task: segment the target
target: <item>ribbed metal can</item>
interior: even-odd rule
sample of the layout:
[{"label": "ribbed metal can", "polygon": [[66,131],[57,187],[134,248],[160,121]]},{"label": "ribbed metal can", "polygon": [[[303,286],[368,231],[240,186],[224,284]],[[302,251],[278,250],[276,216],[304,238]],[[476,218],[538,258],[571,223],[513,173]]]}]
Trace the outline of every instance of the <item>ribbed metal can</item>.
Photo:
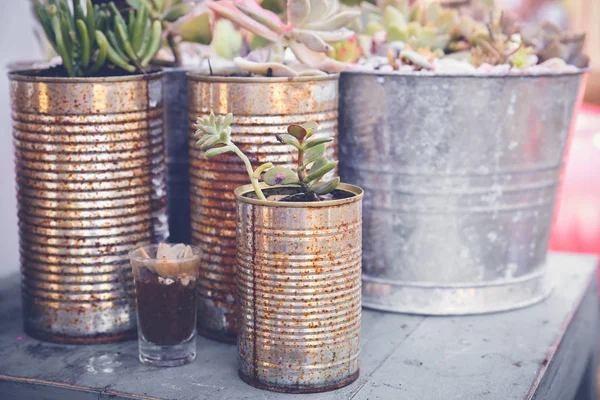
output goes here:
[{"label": "ribbed metal can", "polygon": [[[240,377],[249,384],[263,389],[291,393],[304,393],[328,391],[348,385],[358,377],[361,321],[362,188],[341,183],[337,188],[355,195],[344,199],[316,202],[285,202],[263,201],[246,196],[254,193],[251,184],[236,189],[237,209],[237,238],[236,281],[239,318],[238,349]],[[279,188],[277,194],[285,194],[289,188]]]},{"label": "ribbed metal can", "polygon": [[45,78],[40,71],[10,72],[14,150],[16,167],[23,305],[25,330],[29,335],[44,340],[67,343],[102,343],[135,337],[136,330],[132,275],[128,266],[127,252],[137,246],[163,240],[167,237],[164,142],[163,137],[162,73],[121,77],[93,78]]},{"label": "ribbed metal can", "polygon": [[254,167],[266,162],[271,162],[276,165],[292,166],[296,161],[293,147],[277,142],[275,135],[285,132],[288,125],[313,120],[319,124],[318,136],[335,138],[327,157],[337,160],[338,75],[306,78],[250,78],[209,76],[198,74],[189,74],[190,163],[191,223],[192,243],[201,247],[203,254],[199,283],[198,306],[198,331],[203,335],[225,342],[235,342],[236,336],[234,267],[236,247],[235,234],[236,230],[234,189],[249,181],[243,164],[236,156],[227,155],[206,159],[202,151],[195,147],[194,131],[197,118],[213,112],[218,115],[233,113],[232,138],[250,159]]},{"label": "ribbed metal can", "polygon": [[582,91],[584,74],[484,76],[424,76],[349,72],[342,74],[340,86],[340,174],[343,181],[359,185],[365,189],[364,212],[363,306],[384,310],[422,314],[472,314],[506,310],[530,305],[543,299],[552,291],[545,272],[547,247],[559,177],[573,119]]}]

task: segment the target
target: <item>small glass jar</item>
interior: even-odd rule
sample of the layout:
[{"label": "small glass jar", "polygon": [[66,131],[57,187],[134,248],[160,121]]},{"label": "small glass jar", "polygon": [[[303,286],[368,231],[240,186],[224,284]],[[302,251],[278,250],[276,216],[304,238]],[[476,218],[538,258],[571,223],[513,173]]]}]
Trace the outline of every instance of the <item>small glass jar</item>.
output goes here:
[{"label": "small glass jar", "polygon": [[168,367],[182,365],[192,362],[196,356],[196,324],[197,306],[196,293],[201,255],[201,251],[198,247],[181,244],[161,244],[144,246],[130,252],[130,259],[133,271],[136,289],[139,354],[139,358],[142,363],[154,366]]}]

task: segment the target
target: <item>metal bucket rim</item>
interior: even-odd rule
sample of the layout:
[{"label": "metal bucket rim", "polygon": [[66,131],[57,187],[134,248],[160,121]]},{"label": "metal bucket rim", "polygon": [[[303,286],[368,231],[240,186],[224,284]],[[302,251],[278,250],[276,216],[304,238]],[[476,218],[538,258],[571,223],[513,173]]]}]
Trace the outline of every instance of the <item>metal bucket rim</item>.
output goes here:
[{"label": "metal bucket rim", "polygon": [[[239,187],[234,190],[234,194],[237,201],[250,204],[276,208],[317,208],[339,206],[360,201],[364,195],[364,190],[360,187],[355,185],[340,183],[337,188],[354,194],[354,196],[349,198],[331,200],[316,202],[286,202],[262,200],[250,198],[243,196],[246,194],[254,191],[254,187],[250,184]],[[293,187],[293,185],[282,185],[270,186],[263,183],[258,184],[262,189],[269,188],[274,188]]]},{"label": "metal bucket rim", "polygon": [[525,74],[436,74],[425,75],[419,74],[410,74],[397,72],[381,71],[372,71],[350,70],[341,72],[341,75],[356,75],[397,78],[395,77],[418,79],[436,79],[453,78],[460,79],[460,78],[473,79],[527,79],[582,76],[588,73],[592,69],[589,67],[581,68],[577,71],[572,71],[557,73]]},{"label": "metal bucket rim", "polygon": [[310,76],[282,77],[239,76],[207,75],[201,72],[187,72],[187,78],[193,81],[206,82],[231,83],[263,83],[304,82],[326,81],[339,79],[340,74],[336,73],[324,75]]},{"label": "metal bucket rim", "polygon": [[86,83],[90,84],[97,83],[116,83],[138,81],[145,81],[161,79],[165,73],[161,68],[145,74],[138,74],[118,76],[104,77],[45,77],[37,75],[39,72],[45,69],[29,69],[27,70],[21,70],[9,71],[7,75],[11,81],[18,81],[40,83]]}]

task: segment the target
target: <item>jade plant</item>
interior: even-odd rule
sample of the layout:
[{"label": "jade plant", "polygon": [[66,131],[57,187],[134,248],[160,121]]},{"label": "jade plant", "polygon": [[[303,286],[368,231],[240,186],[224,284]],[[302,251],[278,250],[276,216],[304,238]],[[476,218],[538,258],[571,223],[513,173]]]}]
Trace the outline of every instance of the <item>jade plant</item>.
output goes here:
[{"label": "jade plant", "polygon": [[56,52],[61,57],[64,68],[68,77],[84,77],[95,76],[105,65],[112,65],[130,73],[144,72],[150,61],[160,46],[162,31],[160,21],[153,20],[144,12],[130,12],[127,23],[113,2],[106,5],[92,5],[91,0],[87,0],[84,8],[78,0],[74,0],[72,10],[66,0],[35,0],[34,7],[36,16],[41,25],[48,40]]},{"label": "jade plant", "polygon": [[301,125],[293,124],[288,126],[287,133],[276,136],[278,141],[292,146],[298,150],[297,164],[295,170],[287,167],[276,167],[271,163],[264,163],[254,170],[249,159],[231,140],[231,129],[230,124],[233,118],[231,113],[224,116],[216,116],[211,112],[210,116],[198,117],[195,137],[199,139],[196,144],[200,149],[205,151],[205,156],[209,158],[228,153],[233,153],[242,160],[258,200],[267,200],[259,184],[260,177],[268,186],[285,185],[291,185],[297,188],[297,193],[278,199],[282,201],[319,201],[325,199],[327,195],[335,190],[341,180],[337,177],[330,180],[322,181],[326,174],[335,169],[338,163],[328,161],[325,156],[326,144],[334,139],[326,137],[313,137],[318,127],[314,121],[310,121]]},{"label": "jade plant", "polygon": [[[335,50],[331,44],[346,40],[354,36],[354,32],[345,27],[360,15],[360,11],[354,9],[340,11],[338,2],[334,0],[287,0],[287,22],[283,22],[278,15],[262,7],[253,0],[223,0],[207,3],[208,7],[220,16],[229,20],[269,43],[265,47],[253,51],[245,58],[238,57],[233,60],[242,69],[259,75],[276,76],[317,75],[327,72],[337,72],[347,69],[349,65],[328,57],[327,53]],[[286,49],[291,50],[300,65],[285,65],[284,60]]]}]

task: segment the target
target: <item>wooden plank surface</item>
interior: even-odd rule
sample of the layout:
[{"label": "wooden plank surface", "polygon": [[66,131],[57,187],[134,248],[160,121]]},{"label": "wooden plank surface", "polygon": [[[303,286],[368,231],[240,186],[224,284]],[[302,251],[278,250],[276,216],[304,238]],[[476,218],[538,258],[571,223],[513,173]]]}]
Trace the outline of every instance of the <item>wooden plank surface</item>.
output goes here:
[{"label": "wooden plank surface", "polygon": [[[363,319],[360,378],[350,386],[333,392],[311,395],[286,395],[285,398],[320,399],[499,400],[522,399],[566,400],[592,400],[595,392],[595,367],[597,352],[598,301],[597,292],[596,261],[593,257],[551,253],[549,257],[549,274],[556,287],[549,299],[538,305],[510,312],[468,317],[428,317],[400,315],[364,310]],[[198,341],[198,356],[195,362],[184,367],[161,369],[144,366],[137,360],[137,343],[133,341],[107,345],[73,346],[44,343],[27,337],[22,330],[18,277],[14,276],[0,283],[0,399],[44,399],[48,400],[95,399],[278,399],[283,395],[262,391],[248,386],[237,378],[235,346],[221,344],[202,338]]]}]

